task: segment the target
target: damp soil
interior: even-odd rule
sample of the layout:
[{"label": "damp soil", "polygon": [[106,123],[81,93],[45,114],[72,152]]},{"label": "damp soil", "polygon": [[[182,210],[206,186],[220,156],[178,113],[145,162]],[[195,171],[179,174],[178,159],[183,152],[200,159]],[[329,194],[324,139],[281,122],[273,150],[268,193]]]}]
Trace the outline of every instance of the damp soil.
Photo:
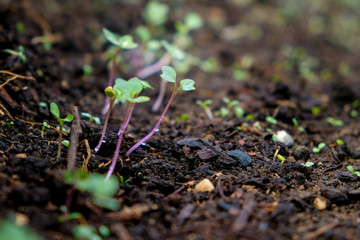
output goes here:
[{"label": "damp soil", "polygon": [[[360,56],[334,44],[326,36],[309,34],[301,19],[287,25],[275,25],[265,20],[258,20],[264,35],[258,40],[246,38],[240,42],[228,42],[221,37],[221,30],[207,24],[192,34],[195,46],[192,53],[203,58],[215,57],[219,67],[215,73],[205,73],[194,67],[184,76],[196,80],[196,91],[178,94],[158,132],[127,159],[125,152],[154,127],[160,113],[150,111],[153,100],[136,106],[122,145],[119,160],[114,175],[130,180],[121,185],[115,197],[121,205],[119,211],[111,211],[95,206],[87,194],[75,190],[70,211],[79,212],[85,217],[87,224],[94,226],[107,225],[112,235],[103,239],[358,239],[360,235],[360,180],[345,168],[351,164],[355,170],[360,170],[360,119],[350,116],[354,101],[360,98]],[[67,165],[66,159],[67,148],[63,147],[61,158],[56,162],[58,132],[51,128],[41,136],[43,120],[53,126],[58,126],[48,109],[39,103],[56,102],[64,115],[72,112],[74,105],[82,112],[87,112],[104,120],[101,112],[105,99],[104,91],[108,74],[106,60],[101,57],[107,46],[96,42],[103,26],[123,34],[131,32],[142,22],[141,11],[145,2],[109,1],[109,6],[103,7],[100,1],[61,1],[3,0],[0,4],[0,48],[16,49],[20,45],[24,46],[27,63],[0,51],[0,84],[14,76],[9,73],[20,74],[0,89],[1,104],[0,113],[0,217],[4,218],[12,213],[22,217],[36,233],[47,239],[73,239],[72,228],[80,223],[75,220],[62,222],[58,220],[70,186],[64,183],[63,174]],[[117,105],[111,116],[106,140],[98,154],[93,150],[99,140],[102,127],[82,117],[76,167],[81,168],[85,159],[90,157],[87,167],[90,172],[106,173],[112,158],[117,138],[116,134],[126,110],[126,105]],[[206,19],[224,20],[229,26],[241,20],[247,11],[258,8],[265,14],[273,6],[266,1],[256,1],[248,7],[239,7],[228,1],[184,1],[174,5],[174,13],[170,19],[181,16],[190,11],[196,11]],[[295,46],[302,46],[308,54],[316,58],[334,73],[324,81],[313,82],[303,78],[297,70],[286,70],[276,67],[277,60],[282,59],[281,46],[286,43]],[[253,118],[237,118],[232,112],[227,116],[209,120],[203,110],[194,102],[198,99],[212,99],[214,112],[224,106],[223,97],[238,100],[246,115],[251,114]],[[240,61],[243,54],[251,54],[256,60],[248,70],[250,77],[247,81],[238,81],[233,78],[231,65]],[[227,152],[241,149],[253,162],[247,167],[229,159]],[[273,139],[273,134],[284,129],[294,140],[292,147]],[[35,37],[42,36],[44,32],[49,32],[53,43],[50,51],[44,51],[43,44],[34,42]],[[214,186],[214,191],[194,192],[194,186],[206,177]],[[344,61],[353,69],[352,76],[345,77],[337,73],[337,65]],[[116,76],[132,78],[132,65],[125,68],[117,67]],[[159,75],[147,79],[156,89],[160,86]],[[85,76],[82,69],[85,64],[93,66],[93,74]],[[343,126],[332,126],[327,117],[343,120]],[[322,142],[327,144],[318,154],[311,151]],[[272,124],[265,120],[268,115],[277,118],[278,124]],[[144,92],[153,99],[157,97],[157,90]],[[320,105],[321,112],[314,116],[312,108]],[[25,26],[25,32],[20,33],[17,29],[19,22]],[[310,168],[302,165],[308,161],[315,163]],[[277,153],[286,158],[283,164],[277,157]],[[292,124],[294,117],[302,130]],[[89,144],[92,152],[86,150],[85,139]],[[336,144],[337,139],[343,140],[344,145]],[[186,112],[187,119],[177,118]],[[20,76],[30,76],[35,79],[25,79]],[[194,142],[179,142],[189,138]],[[275,73],[279,81],[274,80]]]}]

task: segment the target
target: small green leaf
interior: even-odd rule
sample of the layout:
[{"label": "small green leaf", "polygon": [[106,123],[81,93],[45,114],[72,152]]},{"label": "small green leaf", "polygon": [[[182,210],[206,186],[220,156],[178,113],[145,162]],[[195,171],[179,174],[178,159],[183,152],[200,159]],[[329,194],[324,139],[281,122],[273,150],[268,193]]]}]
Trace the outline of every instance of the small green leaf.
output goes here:
[{"label": "small green leaf", "polygon": [[70,114],[66,116],[67,117],[63,119],[65,123],[66,122],[71,122],[74,118],[75,117],[71,114]]},{"label": "small green leaf", "polygon": [[103,28],[102,31],[106,39],[111,43],[117,46],[119,46],[119,40],[121,36],[112,32],[109,30],[105,28]]},{"label": "small green leaf", "polygon": [[63,145],[67,147],[69,147],[70,142],[68,140],[64,140],[60,143]]},{"label": "small green leaf", "polygon": [[58,107],[56,103],[54,102],[53,101],[50,105],[50,111],[53,115],[59,122],[60,119],[60,112]]},{"label": "small green leaf", "polygon": [[183,51],[174,45],[167,42],[168,41],[163,40],[161,43],[168,53],[177,60],[180,61],[184,60],[186,55]]},{"label": "small green leaf", "polygon": [[139,45],[133,41],[133,37],[130,35],[125,35],[123,36],[119,39],[118,47],[119,46],[123,49],[133,49],[137,47]]},{"label": "small green leaf", "polygon": [[203,25],[203,21],[201,17],[196,13],[194,12],[187,14],[184,21],[185,24],[189,30],[193,30],[199,28]]},{"label": "small green leaf", "polygon": [[180,89],[184,91],[190,91],[195,90],[194,84],[196,83],[193,80],[189,79],[184,79],[180,81]]},{"label": "small green leaf", "polygon": [[347,165],[347,169],[352,173],[354,173],[354,171],[353,167],[349,165],[348,167]]},{"label": "small green leaf", "polygon": [[109,237],[111,233],[109,228],[108,227],[104,225],[100,225],[98,229],[99,229],[99,233],[104,237]]},{"label": "small green leaf", "polygon": [[134,98],[136,94],[140,93],[141,92],[143,88],[143,84],[142,84],[141,80],[135,77],[130,79],[127,82],[129,91],[131,98]]},{"label": "small green leaf", "polygon": [[153,89],[153,87],[146,81],[140,80],[143,86],[143,89]]},{"label": "small green leaf", "polygon": [[323,149],[326,145],[326,144],[322,142],[322,143],[319,144],[318,147],[319,150]]},{"label": "small green leaf", "polygon": [[162,76],[160,77],[169,82],[177,83],[176,82],[176,73],[174,69],[172,67],[168,66],[164,66],[161,68],[163,73],[159,76]]},{"label": "small green leaf", "polygon": [[150,101],[150,98],[146,96],[140,96],[132,99],[128,99],[129,102],[137,103],[141,103]]}]

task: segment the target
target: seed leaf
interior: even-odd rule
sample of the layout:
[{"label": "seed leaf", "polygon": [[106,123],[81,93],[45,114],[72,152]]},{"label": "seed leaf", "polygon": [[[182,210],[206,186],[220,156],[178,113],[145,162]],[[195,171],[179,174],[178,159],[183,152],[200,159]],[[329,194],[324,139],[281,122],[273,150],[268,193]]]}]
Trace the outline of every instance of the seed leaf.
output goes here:
[{"label": "seed leaf", "polygon": [[106,39],[111,43],[117,46],[119,46],[119,40],[121,36],[112,32],[109,30],[105,28],[104,27],[102,31]]},{"label": "seed leaf", "polygon": [[50,105],[50,110],[54,117],[59,121],[60,118],[60,114],[59,109],[56,103],[54,102],[53,101]]},{"label": "seed leaf", "polygon": [[123,49],[133,49],[137,47],[139,45],[133,41],[133,37],[130,35],[125,35],[121,37],[118,42],[118,46],[119,46]]},{"label": "seed leaf", "polygon": [[66,122],[71,122],[74,118],[75,117],[71,114],[70,114],[66,116],[67,117],[63,119],[65,123]]},{"label": "seed leaf", "polygon": [[180,89],[184,91],[188,91],[195,90],[194,84],[196,83],[193,80],[189,79],[183,79],[182,81],[181,79],[180,85]]},{"label": "seed leaf", "polygon": [[168,66],[164,66],[161,68],[163,73],[159,76],[165,80],[169,82],[171,82],[175,83],[176,81],[176,73],[174,69],[172,67]]}]

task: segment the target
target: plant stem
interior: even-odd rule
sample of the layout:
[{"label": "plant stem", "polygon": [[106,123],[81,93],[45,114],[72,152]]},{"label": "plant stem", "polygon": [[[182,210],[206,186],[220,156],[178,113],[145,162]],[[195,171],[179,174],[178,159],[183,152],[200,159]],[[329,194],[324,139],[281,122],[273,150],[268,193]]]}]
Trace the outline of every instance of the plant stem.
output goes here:
[{"label": "plant stem", "polygon": [[114,172],[118,156],[119,156],[120,148],[122,141],[124,133],[127,127],[131,117],[134,107],[135,103],[130,103],[125,117],[121,126],[118,134],[119,134],[118,140],[117,142],[113,160],[112,161],[111,165],[106,175],[105,181],[107,181],[109,179],[113,172]]},{"label": "plant stem", "polygon": [[109,119],[111,111],[113,107],[115,101],[114,100],[110,100],[109,96],[107,99],[109,100],[109,105],[110,103],[109,109],[107,113],[105,121],[102,132],[101,137],[98,144],[95,148],[95,152],[98,152],[103,142],[104,137],[105,137],[107,126]]},{"label": "plant stem", "polygon": [[207,108],[206,106],[205,111],[206,114],[210,120],[213,120],[213,115],[211,110],[208,106]]},{"label": "plant stem", "polygon": [[63,126],[60,122],[59,127],[59,134],[58,145],[58,149],[56,161],[59,161],[61,154],[62,136],[62,132]]},{"label": "plant stem", "polygon": [[169,65],[169,64],[171,60],[171,55],[167,53],[156,62],[143,68],[136,73],[136,76],[141,79],[142,79],[146,78],[160,71],[162,66]]},{"label": "plant stem", "polygon": [[177,92],[178,91],[174,90],[164,110],[155,126],[148,135],[147,135],[132,147],[126,152],[127,157],[128,156],[136,149],[141,145],[147,141],[147,140],[151,138],[158,129],[158,128],[165,116],[170,106],[174,99],[177,94]]},{"label": "plant stem", "polygon": [[[116,56],[119,54],[120,50],[121,49],[118,49],[115,54],[111,61],[112,61],[111,65],[110,74],[109,72],[108,85],[106,86],[113,86],[114,81],[114,77],[116,66]],[[110,99],[108,98],[106,98],[104,106],[102,111],[102,115],[104,115],[108,112],[110,104]]]}]

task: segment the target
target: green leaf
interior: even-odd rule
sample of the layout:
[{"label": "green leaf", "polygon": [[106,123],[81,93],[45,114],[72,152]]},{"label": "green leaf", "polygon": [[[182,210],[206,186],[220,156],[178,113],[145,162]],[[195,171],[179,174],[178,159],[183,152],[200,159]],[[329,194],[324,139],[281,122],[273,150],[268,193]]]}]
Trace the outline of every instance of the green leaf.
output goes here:
[{"label": "green leaf", "polygon": [[174,45],[167,42],[167,41],[163,40],[161,43],[166,50],[166,51],[170,53],[170,55],[176,59],[176,60],[181,61],[185,59],[186,54],[180,49]]},{"label": "green leaf", "polygon": [[140,93],[141,92],[143,88],[143,84],[142,84],[141,80],[135,77],[130,79],[127,82],[129,91],[131,98],[134,98],[136,94]]},{"label": "green leaf", "polygon": [[194,12],[187,14],[184,21],[185,24],[189,30],[193,30],[199,28],[203,25],[203,21],[201,17],[196,13]]},{"label": "green leaf", "polygon": [[190,91],[195,90],[194,84],[196,83],[191,79],[184,79],[180,81],[180,89],[184,91]]},{"label": "green leaf", "polygon": [[0,222],[0,233],[1,239],[12,240],[22,239],[31,240],[39,240],[44,239],[35,234],[31,228],[27,226],[21,226],[17,225],[14,219],[10,217],[9,217]]},{"label": "green leaf", "polygon": [[50,105],[50,111],[53,115],[59,122],[60,119],[60,112],[58,107],[56,103],[54,102],[53,101]]},{"label": "green leaf", "polygon": [[119,46],[119,40],[121,36],[112,32],[109,30],[105,28],[103,28],[102,31],[106,39],[111,43],[117,46]]},{"label": "green leaf", "polygon": [[114,97],[115,93],[112,87],[110,86],[108,86],[104,91],[107,96],[111,99]]},{"label": "green leaf", "polygon": [[125,35],[123,36],[119,39],[118,46],[119,46],[123,49],[133,49],[137,47],[139,45],[133,41],[133,37],[130,35]]},{"label": "green leaf", "polygon": [[145,96],[140,96],[132,99],[128,99],[129,102],[138,103],[148,102],[150,99],[149,97]]},{"label": "green leaf", "polygon": [[68,140],[64,140],[60,143],[63,145],[67,147],[69,147],[70,142]]},{"label": "green leaf", "polygon": [[354,173],[354,171],[353,167],[349,165],[348,167],[347,165],[347,169],[352,173]]},{"label": "green leaf", "polygon": [[322,143],[319,144],[318,147],[319,150],[323,149],[326,145],[326,144],[322,142]]},{"label": "green leaf", "polygon": [[161,77],[162,78],[167,81],[170,82],[176,83],[176,73],[174,69],[172,67],[168,66],[164,66],[160,69],[162,69],[162,74],[160,75]]},{"label": "green leaf", "polygon": [[146,81],[140,80],[143,86],[143,89],[153,89],[153,87]]},{"label": "green leaf", "polygon": [[74,118],[75,117],[71,114],[70,114],[66,116],[67,117],[63,119],[65,123],[66,122],[71,122]]}]

